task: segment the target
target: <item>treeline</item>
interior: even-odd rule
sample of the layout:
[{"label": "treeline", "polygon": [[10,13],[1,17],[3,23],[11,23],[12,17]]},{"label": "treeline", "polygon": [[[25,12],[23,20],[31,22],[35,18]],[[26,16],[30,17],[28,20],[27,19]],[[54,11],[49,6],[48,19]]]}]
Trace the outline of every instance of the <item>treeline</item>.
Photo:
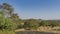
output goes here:
[{"label": "treeline", "polygon": [[[21,21],[24,21],[21,23],[25,23],[21,26],[26,29],[35,29],[41,26],[44,27],[48,27],[48,26],[50,27],[54,27],[59,26],[60,28],[60,20],[48,20],[36,19],[26,19]],[[19,27],[21,27],[20,25]]]}]

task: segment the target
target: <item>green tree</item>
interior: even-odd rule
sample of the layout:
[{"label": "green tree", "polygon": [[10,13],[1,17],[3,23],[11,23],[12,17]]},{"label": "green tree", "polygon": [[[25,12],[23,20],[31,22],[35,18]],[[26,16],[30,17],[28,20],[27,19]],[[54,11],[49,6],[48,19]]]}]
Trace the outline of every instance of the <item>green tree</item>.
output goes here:
[{"label": "green tree", "polygon": [[[4,32],[5,30],[10,31],[15,31],[13,30],[17,28],[17,24],[13,22],[13,20],[9,18],[6,18],[3,11],[0,11],[0,31]],[[7,31],[6,33],[8,33]]]},{"label": "green tree", "polygon": [[19,16],[16,14],[12,14],[10,18],[11,18],[15,20],[19,20]]},{"label": "green tree", "polygon": [[[12,6],[6,3],[2,3],[4,4],[0,5],[0,34],[10,34],[14,34],[14,31],[17,27],[17,22],[16,22],[13,20],[17,18],[15,18],[13,19],[9,18],[13,16],[12,15],[13,13],[14,15]],[[10,15],[10,17],[7,17],[9,16]],[[17,20],[16,19],[16,21],[17,21]],[[10,32],[11,33],[9,33],[9,32]]]},{"label": "green tree", "polygon": [[39,25],[42,26],[49,26],[49,22],[48,22],[44,20],[42,20]]},{"label": "green tree", "polygon": [[24,27],[32,29],[37,29],[39,26],[39,22],[35,19],[31,19],[27,20],[24,24]]},{"label": "green tree", "polygon": [[2,9],[5,13],[8,18],[10,16],[11,18],[11,14],[12,15],[14,10],[12,6],[7,3],[2,3],[4,4],[0,5],[0,9]]},{"label": "green tree", "polygon": [[2,8],[8,10],[8,14],[11,15],[13,14],[13,10],[14,11],[12,6],[7,3],[3,3],[2,6]]}]

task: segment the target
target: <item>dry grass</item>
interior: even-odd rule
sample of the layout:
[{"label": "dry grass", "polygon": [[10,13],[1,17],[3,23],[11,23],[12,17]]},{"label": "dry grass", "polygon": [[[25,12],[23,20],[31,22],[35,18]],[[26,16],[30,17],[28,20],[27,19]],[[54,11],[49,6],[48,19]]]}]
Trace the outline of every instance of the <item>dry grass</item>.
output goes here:
[{"label": "dry grass", "polygon": [[[34,31],[46,32],[58,33],[60,33],[60,31],[57,29],[60,29],[60,27],[52,27],[54,28],[48,27],[41,27],[37,28],[37,30],[31,30]],[[24,29],[19,29],[15,30],[15,32],[23,31],[27,31]]]},{"label": "dry grass", "polygon": [[59,27],[52,27],[54,28],[48,27],[40,27],[36,30],[38,31],[47,32],[59,33],[60,33],[60,31],[57,29],[60,29]]},{"label": "dry grass", "polygon": [[15,32],[24,31],[26,30],[24,29],[19,29],[15,30]]}]

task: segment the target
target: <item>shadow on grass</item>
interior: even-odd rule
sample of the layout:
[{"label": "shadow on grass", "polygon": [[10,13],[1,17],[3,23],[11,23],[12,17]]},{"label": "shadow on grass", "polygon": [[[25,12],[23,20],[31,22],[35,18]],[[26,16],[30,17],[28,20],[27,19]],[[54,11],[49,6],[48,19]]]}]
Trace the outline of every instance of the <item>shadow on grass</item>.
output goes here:
[{"label": "shadow on grass", "polygon": [[19,31],[21,32],[16,32],[16,34],[59,34],[57,33],[45,32],[33,31]]}]

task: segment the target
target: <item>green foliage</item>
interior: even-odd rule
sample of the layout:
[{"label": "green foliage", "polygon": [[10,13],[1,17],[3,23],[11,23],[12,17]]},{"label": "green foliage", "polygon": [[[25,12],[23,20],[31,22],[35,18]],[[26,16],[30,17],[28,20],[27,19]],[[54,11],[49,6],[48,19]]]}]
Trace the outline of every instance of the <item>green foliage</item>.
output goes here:
[{"label": "green foliage", "polygon": [[17,25],[17,23],[14,23],[12,19],[5,19],[5,25],[4,23],[5,29],[11,29],[9,30],[13,29],[11,30],[16,29]]},{"label": "green foliage", "polygon": [[24,24],[24,21],[20,19],[18,22],[18,28],[23,28]]},{"label": "green foliage", "polygon": [[41,21],[40,26],[48,26],[50,24],[46,21]]},{"label": "green foliage", "polygon": [[60,20],[43,20],[42,22],[41,20],[40,26],[52,26],[50,27],[60,26]]},{"label": "green foliage", "polygon": [[[13,13],[13,9],[12,6],[6,3],[3,3],[0,7],[0,34],[15,34],[14,31],[17,27],[17,22],[19,18],[19,16],[17,16],[17,15]],[[12,18],[12,13],[13,14],[14,14],[12,19],[11,16]],[[14,19],[14,17],[15,17],[15,18]],[[17,18],[18,18],[18,19],[17,20]]]},{"label": "green foliage", "polygon": [[[12,30],[16,28],[17,24],[16,26],[16,22],[15,24],[12,19],[8,18],[5,18],[4,14],[3,16],[0,16],[0,29],[8,29]],[[1,13],[0,15],[2,15]],[[1,11],[0,10],[0,12],[1,12]]]},{"label": "green foliage", "polygon": [[50,20],[50,24],[52,27],[59,26],[60,26],[60,21],[58,20],[52,20],[51,22]]},{"label": "green foliage", "polygon": [[0,30],[0,34],[15,34],[14,31],[4,30]]},{"label": "green foliage", "polygon": [[[13,12],[14,11],[12,6],[11,5],[7,3],[4,3],[1,5],[6,14],[8,14],[8,17],[10,15],[11,16]],[[6,10],[8,11],[5,11]]]},{"label": "green foliage", "polygon": [[35,29],[39,27],[39,22],[37,20],[33,19],[31,19],[27,20],[24,24],[24,27],[27,28]]}]

